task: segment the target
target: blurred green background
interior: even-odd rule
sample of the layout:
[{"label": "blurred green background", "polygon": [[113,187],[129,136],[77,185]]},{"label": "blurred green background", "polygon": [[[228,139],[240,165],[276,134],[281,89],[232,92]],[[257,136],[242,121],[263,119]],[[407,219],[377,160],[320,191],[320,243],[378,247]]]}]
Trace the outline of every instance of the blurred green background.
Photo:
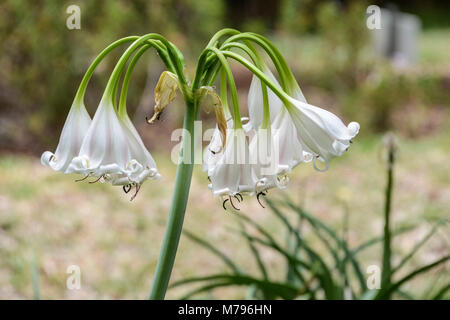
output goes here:
[{"label": "blurred green background", "polygon": [[[161,33],[179,47],[187,58],[188,72],[192,77],[198,55],[214,33],[225,26],[265,34],[278,46],[292,68],[309,102],[336,112],[346,121],[359,121],[362,129],[349,153],[332,162],[329,172],[322,174],[305,165],[295,170],[287,193],[313,213],[340,228],[344,210],[349,212],[349,244],[357,243],[382,230],[382,200],[385,181],[381,137],[387,131],[394,131],[400,142],[393,207],[394,223],[417,222],[420,230],[393,242],[399,252],[406,252],[432,220],[449,217],[450,193],[450,142],[449,119],[450,95],[450,5],[437,1],[395,1],[400,11],[416,14],[421,19],[422,29],[418,38],[418,61],[407,68],[397,70],[388,60],[375,56],[370,31],[366,28],[365,12],[369,3],[384,6],[387,2],[287,0],[269,1],[200,0],[70,1],[37,1],[5,0],[0,3],[0,298],[32,298],[39,290],[41,298],[144,298],[150,285],[168,212],[176,167],[169,159],[172,146],[178,142],[169,141],[172,130],[181,126],[183,114],[182,100],[178,97],[155,127],[145,125],[145,115],[152,115],[154,86],[163,68],[155,53],[147,53],[136,68],[130,89],[128,107],[136,125],[150,151],[155,155],[163,181],[146,183],[137,199],[131,205],[121,190],[104,185],[74,184],[74,177],[54,173],[39,164],[39,155],[46,150],[54,150],[67,113],[81,78],[92,60],[107,45],[120,37],[155,32]],[[247,251],[240,249],[240,238],[226,232],[227,227],[236,223],[234,216],[224,211],[207,187],[207,179],[198,166],[195,170],[185,225],[189,230],[206,238],[245,264]],[[211,273],[224,266],[183,236],[174,271],[174,279]],[[90,84],[86,98],[86,105],[92,116],[111,70],[120,54],[118,49],[102,64]],[[449,252],[448,227],[426,247],[410,264],[417,266]],[[281,229],[253,199],[248,199],[241,210],[269,227],[276,234]],[[251,74],[233,63],[244,114]],[[72,264],[80,265],[82,272],[82,290],[66,290],[66,267]],[[66,8],[73,3],[81,7],[81,30],[68,30]],[[242,289],[232,288],[216,291],[212,298],[244,298],[246,293]],[[409,290],[420,293],[432,285],[434,277],[417,280]],[[366,255],[367,265],[380,263],[380,251],[376,249]],[[269,251],[261,255],[276,272],[279,265]],[[178,298],[184,288],[168,291],[168,298]],[[213,115],[205,112],[201,117],[213,125]],[[448,265],[438,272],[448,281]],[[257,269],[250,263],[249,270]]]}]

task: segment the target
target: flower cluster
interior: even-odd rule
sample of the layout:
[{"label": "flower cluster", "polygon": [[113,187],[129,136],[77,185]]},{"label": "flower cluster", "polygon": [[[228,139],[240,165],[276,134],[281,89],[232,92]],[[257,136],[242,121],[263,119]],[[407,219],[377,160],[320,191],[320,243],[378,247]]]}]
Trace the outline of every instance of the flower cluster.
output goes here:
[{"label": "flower cluster", "polygon": [[[248,95],[249,121],[240,128],[233,127],[233,120],[228,120],[226,142],[223,147],[219,132],[216,128],[209,146],[205,149],[204,160],[204,169],[207,173],[211,182],[210,187],[214,195],[224,198],[223,207],[229,201],[232,207],[238,210],[232,200],[243,201],[242,194],[255,195],[262,207],[259,197],[266,194],[270,188],[285,188],[289,180],[288,175],[296,166],[303,162],[312,162],[315,169],[319,171],[326,171],[331,158],[342,155],[346,151],[359,130],[359,124],[353,121],[347,126],[334,114],[321,108],[308,104],[300,90],[294,90],[293,94],[287,98],[284,104],[272,90],[267,90],[266,99],[270,113],[270,123],[263,127],[263,120],[264,108],[262,84],[258,77],[253,76]],[[277,86],[278,82],[269,69],[265,68],[264,73]],[[324,162],[324,168],[320,169],[316,164],[317,160]],[[249,135],[249,144],[246,140]]]},{"label": "flower cluster", "polygon": [[[142,184],[147,180],[160,178],[155,161],[147,149],[127,113],[125,103],[129,77],[137,59],[130,64],[122,86],[121,101],[119,107],[115,107],[115,100],[118,74],[120,74],[121,68],[116,66],[95,114],[91,120],[83,102],[84,91],[90,76],[99,61],[94,61],[91,72],[88,71],[80,86],[63,128],[55,154],[49,151],[44,152],[41,157],[41,163],[59,172],[82,174],[82,178],[75,181],[80,181],[92,178],[89,183],[101,182],[119,186],[127,193],[134,187],[135,191],[131,199],[135,198]],[[167,83],[167,79],[172,79],[164,73],[155,91],[155,95],[158,108],[164,108],[164,103],[169,103],[166,97],[162,98],[160,92]],[[171,91],[176,90],[171,82]]]},{"label": "flower cluster", "polygon": [[128,116],[119,117],[117,112],[111,101],[103,99],[98,108],[92,121],[83,104],[79,105],[75,104],[71,108],[63,129],[58,146],[54,154],[48,151],[44,152],[41,158],[41,162],[55,170],[65,173],[78,173],[84,176],[80,181],[91,177],[94,179],[89,183],[100,182],[109,182],[115,185],[123,186],[124,191],[128,193],[134,185],[136,191],[132,198],[136,196],[141,184],[148,179],[156,179],[160,178],[155,162],[143,143],[134,126]]},{"label": "flower cluster", "polygon": [[[145,180],[161,178],[156,164],[127,114],[125,102],[131,73],[139,58],[147,48],[154,46],[170,71],[163,72],[155,89],[155,101],[154,116],[146,122],[152,123],[158,120],[165,107],[175,98],[178,88],[182,93],[191,113],[195,114],[202,98],[208,96],[212,98],[217,120],[217,125],[209,145],[204,153],[203,170],[207,172],[213,195],[224,198],[223,207],[229,201],[230,205],[238,210],[233,201],[243,202],[243,195],[256,195],[258,202],[262,205],[259,198],[273,188],[285,188],[289,180],[288,175],[301,162],[311,162],[317,171],[326,171],[332,158],[342,155],[349,147],[359,130],[359,124],[353,121],[347,126],[333,113],[307,103],[298,85],[284,60],[266,39],[250,34],[239,34],[225,41],[219,49],[219,41],[213,40],[203,52],[192,85],[184,75],[184,59],[176,47],[157,34],[149,34],[141,37],[128,37],[117,41],[104,50],[91,65],[81,83],[65,123],[55,153],[45,151],[40,162],[56,171],[81,174],[79,181],[91,178],[90,183],[99,182],[120,186],[127,193],[135,186],[134,199]],[[134,41],[124,53],[115,67],[93,119],[87,112],[83,101],[87,84],[96,67],[108,52],[119,44],[128,41]],[[248,95],[249,118],[241,118],[237,92],[231,70],[227,61],[228,56],[239,61],[254,73]],[[252,47],[229,40],[239,36],[256,41],[272,54],[273,61],[277,68],[280,83]],[[233,46],[242,49],[253,59],[254,65],[228,49]],[[219,70],[221,74],[219,97],[211,87]],[[116,103],[119,84],[124,66],[129,63],[121,85],[120,102]],[[227,101],[229,85],[233,108],[230,113]],[[225,30],[224,32],[239,33],[234,30]],[[324,163],[317,167],[317,161]]]}]

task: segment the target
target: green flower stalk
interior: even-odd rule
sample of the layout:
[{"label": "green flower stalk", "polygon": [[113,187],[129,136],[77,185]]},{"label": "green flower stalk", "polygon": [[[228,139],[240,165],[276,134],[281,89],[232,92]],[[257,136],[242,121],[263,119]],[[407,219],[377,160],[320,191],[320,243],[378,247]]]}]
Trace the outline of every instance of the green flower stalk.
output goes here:
[{"label": "green flower stalk", "polygon": [[[89,183],[100,182],[121,186],[126,194],[134,187],[133,201],[145,181],[160,178],[157,166],[127,114],[126,99],[133,71],[138,61],[148,49],[154,48],[166,67],[156,86],[154,116],[147,122],[156,124],[160,115],[180,91],[186,104],[180,153],[171,205],[160,253],[149,296],[150,299],[164,299],[173,267],[183,225],[189,194],[194,162],[194,121],[199,119],[201,100],[208,96],[214,107],[217,123],[211,142],[205,150],[203,167],[211,182],[209,186],[215,196],[222,198],[223,208],[232,207],[237,210],[245,195],[255,195],[258,201],[271,188],[286,188],[290,171],[298,164],[312,160],[316,169],[315,159],[325,162],[327,169],[329,160],[333,157],[342,155],[358,132],[359,126],[355,121],[345,126],[339,118],[327,111],[307,103],[294,76],[280,52],[267,38],[254,33],[242,33],[233,29],[223,29],[215,34],[200,55],[192,82],[185,73],[186,67],[185,59],[178,48],[162,36],[154,33],[120,39],[103,50],[90,66],[82,80],[65,124],[55,153],[45,152],[40,159],[43,164],[63,173],[77,173],[83,176],[78,181],[93,178]],[[130,44],[118,61],[110,77],[94,117],[91,119],[84,106],[84,96],[88,83],[96,68],[109,52],[125,42]],[[248,97],[249,119],[242,119],[236,85],[228,59],[235,60],[254,74]],[[278,78],[269,69],[264,60],[265,56],[269,58],[275,67]],[[220,74],[220,92],[215,94],[213,85]],[[228,92],[232,98],[229,104]]]}]

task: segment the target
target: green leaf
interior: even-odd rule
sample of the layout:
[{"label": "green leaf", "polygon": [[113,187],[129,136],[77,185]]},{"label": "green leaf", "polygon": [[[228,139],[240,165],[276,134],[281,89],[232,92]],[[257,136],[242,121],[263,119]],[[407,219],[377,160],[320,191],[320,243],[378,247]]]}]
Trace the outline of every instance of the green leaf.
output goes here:
[{"label": "green leaf", "polygon": [[443,300],[441,299],[445,298],[445,293],[450,290],[450,284],[448,284],[445,286],[440,290],[439,291],[436,295],[432,297],[432,300]]},{"label": "green leaf", "polygon": [[[264,280],[269,280],[268,274],[264,264],[263,260],[262,260],[258,250],[254,245],[253,241],[252,241],[247,237],[245,237],[245,238],[254,257],[260,270]],[[241,220],[239,220],[238,219],[241,230],[242,234],[248,235],[247,234],[245,227]]]},{"label": "green leaf", "polygon": [[404,277],[400,280],[394,283],[387,288],[385,289],[381,289],[379,293],[376,298],[377,299],[387,299],[391,293],[397,290],[404,284],[412,279],[418,275],[427,271],[445,262],[450,259],[450,255],[448,255],[432,263],[417,269]]},{"label": "green leaf", "polygon": [[392,269],[392,274],[393,274],[400,269],[406,264],[406,262],[410,260],[415,254],[434,234],[438,229],[441,224],[445,222],[445,220],[441,220],[433,226],[433,227],[424,238],[415,245],[412,249],[400,262],[397,266]]},{"label": "green leaf", "polygon": [[[296,213],[305,218],[308,223],[312,226],[314,231],[319,238],[329,249],[332,253],[335,258],[335,261],[341,272],[346,272],[345,264],[349,260],[354,270],[358,280],[361,291],[365,290],[365,279],[358,262],[355,258],[354,255],[347,246],[345,242],[341,239],[338,236],[331,228],[305,211],[301,208],[293,204],[291,200],[287,199],[286,201],[288,206]],[[323,236],[320,232],[321,229],[328,234],[345,253],[345,258],[343,262],[337,257],[335,256],[334,251],[328,244],[328,241]]]},{"label": "green leaf", "polygon": [[213,281],[219,281],[195,290],[186,295],[188,298],[194,294],[221,287],[238,285],[236,286],[248,285],[246,286],[254,285],[264,292],[265,296],[278,297],[285,299],[294,299],[301,290],[297,287],[282,283],[260,280],[249,276],[243,275],[216,274],[216,275],[186,279],[179,281],[173,284],[172,287],[178,286],[183,284],[208,281],[215,280]]},{"label": "green leaf", "polygon": [[188,238],[202,246],[217,256],[236,273],[240,273],[242,272],[238,266],[225,254],[218,249],[213,246],[208,242],[198,237],[190,232],[186,230],[182,231]]}]

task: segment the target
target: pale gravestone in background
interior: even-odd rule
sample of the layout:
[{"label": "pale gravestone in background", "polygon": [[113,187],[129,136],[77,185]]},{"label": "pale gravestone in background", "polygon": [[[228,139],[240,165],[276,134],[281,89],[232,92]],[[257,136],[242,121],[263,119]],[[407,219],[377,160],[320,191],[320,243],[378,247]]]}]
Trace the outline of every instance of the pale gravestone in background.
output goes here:
[{"label": "pale gravestone in background", "polygon": [[395,9],[381,9],[381,28],[371,30],[374,36],[374,44],[377,55],[384,57],[389,58],[396,67],[402,68],[410,66],[416,62],[418,57],[418,50],[417,45],[418,39],[421,29],[421,21],[417,16],[410,14],[400,12]]}]

